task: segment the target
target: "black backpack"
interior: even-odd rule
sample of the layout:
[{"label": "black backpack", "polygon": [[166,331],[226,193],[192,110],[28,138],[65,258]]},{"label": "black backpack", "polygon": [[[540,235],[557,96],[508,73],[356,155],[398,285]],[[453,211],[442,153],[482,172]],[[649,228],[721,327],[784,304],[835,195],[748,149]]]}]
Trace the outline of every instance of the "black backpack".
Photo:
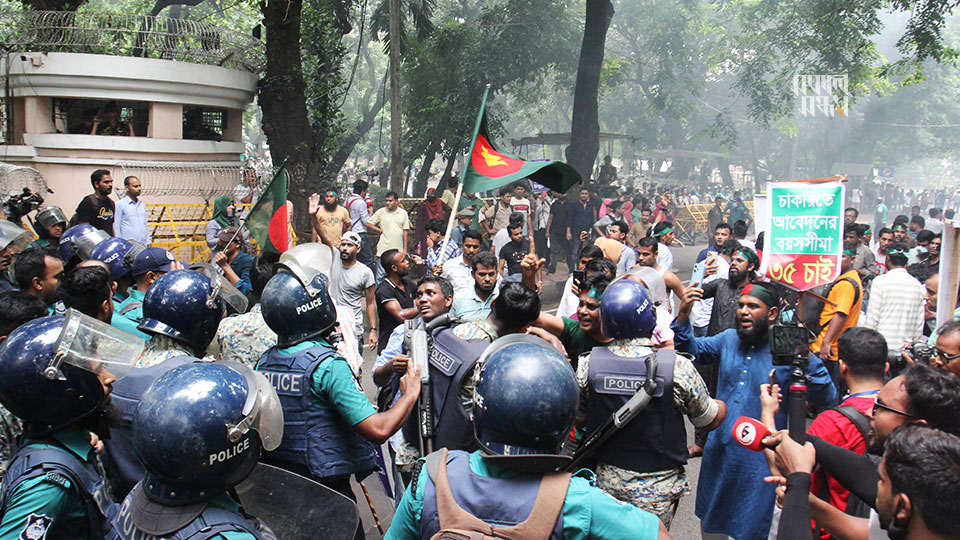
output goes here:
[{"label": "black backpack", "polygon": [[[804,294],[801,299],[802,305],[802,317],[801,321],[806,328],[815,335],[819,335],[823,328],[819,322],[821,313],[825,304],[820,300],[813,296]],[[809,291],[822,297],[827,298],[830,292],[835,285],[842,281],[846,281],[852,284],[855,290],[854,305],[860,300],[861,292],[860,287],[853,278],[846,277],[829,284],[824,284]]]}]

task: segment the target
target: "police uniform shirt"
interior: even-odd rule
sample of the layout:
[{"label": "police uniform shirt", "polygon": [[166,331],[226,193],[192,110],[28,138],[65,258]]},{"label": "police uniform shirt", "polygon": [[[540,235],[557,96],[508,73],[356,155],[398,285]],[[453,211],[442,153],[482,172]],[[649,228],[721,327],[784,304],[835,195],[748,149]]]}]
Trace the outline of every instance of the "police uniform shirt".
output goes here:
[{"label": "police uniform shirt", "polygon": [[[45,538],[84,539],[88,521],[84,501],[76,491],[72,481],[61,474],[52,473],[24,481],[14,488],[5,504],[0,522],[0,540],[37,539]],[[82,461],[86,461],[92,450],[89,433],[81,433],[66,427],[53,433],[52,437],[61,443],[62,447],[46,444],[36,444],[31,446],[68,451]]]},{"label": "police uniform shirt", "polygon": [[[360,387],[347,361],[336,361],[332,358],[321,363],[311,375],[311,392],[314,404],[319,408],[336,410],[350,426],[354,426],[377,412]],[[292,355],[310,348],[319,346],[326,347],[332,347],[324,340],[312,341],[308,340],[290,347],[279,348],[279,353],[285,355]]]},{"label": "police uniform shirt", "polygon": [[[582,470],[571,478],[562,512],[564,540],[578,540],[590,538],[600,538],[606,540],[634,540],[657,539],[660,521],[656,516],[631,505],[618,501],[595,486],[592,472]],[[412,493],[409,486],[404,494],[384,540],[419,540],[424,490],[428,477],[427,467],[422,467],[416,485],[416,493]],[[477,450],[470,455],[470,468],[475,474],[493,478],[509,478],[517,473],[484,459]]]},{"label": "police uniform shirt", "polygon": [[114,311],[112,315],[110,324],[114,327],[141,338],[148,341],[153,337],[143,332],[138,329],[138,323],[127,318],[119,314],[117,310],[119,308],[115,302],[114,307]]}]

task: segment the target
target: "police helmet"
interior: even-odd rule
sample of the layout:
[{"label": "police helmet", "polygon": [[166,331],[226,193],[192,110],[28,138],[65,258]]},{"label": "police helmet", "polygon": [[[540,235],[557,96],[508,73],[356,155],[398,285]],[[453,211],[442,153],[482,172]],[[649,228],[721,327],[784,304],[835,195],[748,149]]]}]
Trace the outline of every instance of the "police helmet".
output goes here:
[{"label": "police helmet", "polygon": [[17,253],[27,247],[33,239],[33,235],[28,231],[12,221],[4,219],[0,219],[0,251],[10,249]]},{"label": "police helmet", "polygon": [[64,316],[45,317],[27,322],[12,332],[0,347],[0,402],[12,413],[23,420],[29,435],[46,434],[69,425],[99,411],[105,402],[105,384],[125,376],[134,362],[142,354],[145,344],[143,340],[69,308]]},{"label": "police helmet", "polygon": [[560,456],[560,446],[574,424],[578,404],[579,392],[574,373],[569,363],[557,350],[544,340],[529,335],[515,334],[500,338],[490,344],[481,356],[482,367],[474,395],[473,420],[475,437],[485,457],[502,462],[504,466],[522,471],[543,472],[555,469],[569,461],[569,456]]},{"label": "police helmet", "polygon": [[58,247],[60,257],[65,263],[76,257],[84,260],[88,258],[93,248],[101,242],[109,238],[108,234],[88,224],[80,224],[69,228],[62,235],[59,242]]},{"label": "police helmet", "polygon": [[133,446],[147,473],[132,493],[132,517],[138,528],[150,534],[163,535],[181,528],[202,512],[205,501],[234,486],[248,476],[260,459],[262,450],[272,450],[278,447],[283,433],[282,409],[276,393],[264,376],[237,362],[197,362],[178,366],[161,375],[144,393],[134,413],[133,424]]},{"label": "police helmet", "polygon": [[635,281],[621,279],[608,286],[602,296],[600,306],[602,331],[605,336],[617,339],[644,337],[649,337],[656,326],[656,317],[655,308],[643,286]]},{"label": "police helmet", "polygon": [[90,252],[90,258],[103,262],[109,266],[114,279],[118,279],[128,274],[132,268],[128,265],[124,264],[125,256],[133,246],[128,240],[117,237],[111,237],[97,244]]},{"label": "police helmet", "polygon": [[50,227],[59,224],[63,225],[65,230],[67,219],[60,208],[56,206],[48,206],[39,210],[36,215],[34,221],[41,226],[43,233],[39,229],[37,233],[42,235],[47,233]]},{"label": "police helmet", "polygon": [[322,272],[329,269],[329,247],[315,244],[306,244],[290,249],[282,255],[278,264],[278,272],[268,281],[261,295],[262,314],[266,323],[278,336],[278,347],[288,347],[317,336],[324,336],[332,330],[336,322],[336,311],[328,291],[327,279]]},{"label": "police helmet", "polygon": [[199,350],[204,350],[215,336],[220,322],[225,312],[225,303],[219,294],[220,277],[212,281],[205,274],[191,270],[176,270],[162,275],[150,286],[143,301],[143,319],[137,328],[147,333],[165,335]]}]

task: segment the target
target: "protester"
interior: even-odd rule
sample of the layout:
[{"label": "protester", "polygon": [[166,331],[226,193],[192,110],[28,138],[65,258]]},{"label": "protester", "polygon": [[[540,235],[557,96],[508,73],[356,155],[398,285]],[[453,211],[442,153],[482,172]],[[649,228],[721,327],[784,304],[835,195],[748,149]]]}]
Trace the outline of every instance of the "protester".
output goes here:
[{"label": "protester", "polygon": [[338,204],[338,193],[334,190],[328,190],[324,193],[322,204],[319,195],[315,193],[310,196],[308,203],[308,213],[312,216],[314,241],[320,241],[325,244],[330,245],[335,249],[339,248],[340,242],[344,233],[350,230],[350,216],[346,208]]},{"label": "protester", "polygon": [[228,281],[242,293],[246,294],[251,289],[250,272],[254,257],[246,253],[243,238],[236,227],[227,227],[217,234],[218,245],[213,258],[214,263],[221,269]]},{"label": "protester", "polygon": [[639,265],[652,267],[662,275],[670,295],[664,307],[670,312],[674,313],[674,298],[681,299],[684,293],[684,288],[678,277],[666,267],[660,264],[659,250],[666,248],[652,237],[641,239],[637,247],[637,261]]},{"label": "protester", "polygon": [[673,223],[668,220],[658,222],[654,227],[652,236],[658,241],[659,245],[657,251],[657,265],[662,268],[668,271],[672,271],[674,259],[669,247],[675,241],[675,234],[673,231]]},{"label": "protester", "polygon": [[461,255],[461,249],[458,243],[451,241],[444,243],[444,238],[447,227],[447,222],[439,219],[434,219],[427,223],[426,230],[427,254],[425,260],[428,273],[435,275],[440,275],[444,263]]},{"label": "protester", "polygon": [[19,289],[41,300],[48,308],[50,316],[56,312],[54,306],[59,300],[57,289],[58,282],[63,275],[63,265],[53,248],[29,248],[20,253],[14,261],[13,270]]},{"label": "protester", "polygon": [[[758,417],[760,412],[759,386],[772,378],[782,387],[787,387],[791,369],[787,366],[773,366],[768,337],[769,327],[779,316],[780,294],[773,286],[763,283],[754,283],[744,288],[739,299],[737,327],[709,337],[693,338],[688,318],[692,304],[702,296],[702,290],[696,287],[687,288],[674,327],[677,350],[693,353],[699,362],[719,362],[719,381],[716,398],[728,404],[725,422],[707,438],[697,491],[696,514],[700,519],[702,532],[725,534],[735,538],[765,538],[770,527],[775,495],[763,483],[769,469],[763,455],[744,451],[732,436],[733,421],[740,416]],[[806,370],[808,378],[808,401],[819,406],[829,406],[835,403],[837,392],[824,365],[816,355],[811,355]],[[776,416],[777,426],[786,424],[785,410]]]},{"label": "protester", "polygon": [[490,252],[480,251],[474,255],[471,265],[472,284],[468,289],[455,290],[453,303],[450,312],[452,318],[462,322],[471,322],[486,318],[499,291],[499,286],[502,282],[499,275],[497,259]]},{"label": "protester", "polygon": [[417,317],[418,312],[413,301],[416,290],[415,283],[407,277],[409,273],[409,263],[408,256],[402,251],[391,249],[383,253],[380,258],[386,274],[384,279],[377,286],[375,290],[375,297],[377,309],[377,326],[378,330],[377,347],[377,354],[381,353],[386,344],[391,332],[406,319]]},{"label": "protester", "polygon": [[473,264],[476,256],[481,252],[482,237],[479,231],[470,229],[463,233],[462,244],[462,255],[458,257],[452,257],[441,264],[440,276],[448,280],[454,288],[454,297],[470,294],[470,290],[474,289]]},{"label": "protester", "polygon": [[364,264],[358,264],[357,258],[362,242],[359,235],[349,230],[343,236],[330,270],[330,283],[329,288],[330,296],[337,306],[349,309],[355,326],[355,332],[358,339],[358,350],[362,354],[364,330],[363,317],[363,304],[365,304],[370,327],[367,341],[371,350],[377,347],[379,336],[377,325],[377,303],[375,299],[375,282],[373,273]]},{"label": "protester", "polygon": [[385,270],[380,259],[384,252],[394,249],[407,252],[407,232],[410,228],[410,223],[407,211],[399,207],[398,194],[392,191],[386,194],[384,201],[386,206],[377,210],[370,218],[366,225],[369,230],[380,235],[376,250],[377,263],[376,272],[376,277],[381,280],[385,274]]},{"label": "protester", "polygon": [[[435,189],[431,188],[427,190],[425,201],[420,202],[417,212],[417,221],[415,231],[417,242],[415,253],[421,257],[426,257],[428,246],[426,242],[427,234],[426,225],[433,220],[438,219],[446,223],[452,210],[443,200],[437,197]],[[407,252],[406,233],[404,234],[402,250]],[[394,242],[391,246],[392,249],[401,249],[401,247]],[[406,221],[405,228],[409,229],[409,220]],[[398,194],[393,193],[394,202]],[[396,202],[393,207],[396,208]],[[404,211],[404,217],[407,213]]]},{"label": "protester", "polygon": [[835,384],[839,384],[839,375],[837,365],[837,341],[844,330],[857,326],[863,300],[863,288],[858,272],[854,270],[855,250],[853,244],[845,244],[841,258],[840,274],[830,287],[827,300],[819,314],[818,324],[821,329],[810,347],[811,352],[819,356],[830,373]]},{"label": "protester", "polygon": [[[547,275],[555,274],[558,263],[567,261],[567,255],[571,249],[570,242],[566,236],[566,230],[572,203],[568,201],[566,192],[558,192],[555,200],[550,206],[549,217],[545,233],[545,243],[549,250]],[[538,248],[541,243],[537,242]]]},{"label": "protester", "polygon": [[368,190],[368,182],[358,179],[352,185],[353,193],[345,200],[345,206],[348,211],[350,222],[350,230],[361,236],[362,245],[357,257],[359,261],[369,267],[372,271],[376,271],[375,260],[370,244],[367,225],[370,218],[368,207],[366,203],[366,198]]},{"label": "protester", "polygon": [[573,248],[583,232],[588,231],[597,220],[597,209],[590,201],[590,190],[586,187],[581,187],[577,201],[573,202],[568,218],[566,230],[566,239],[571,245],[571,249],[568,255],[568,268],[574,268],[578,251]]},{"label": "protester", "polygon": [[897,350],[905,344],[913,342],[922,336],[924,316],[924,287],[906,271],[907,256],[905,243],[894,243],[886,250],[886,256],[888,271],[874,279],[870,287],[870,300],[862,326],[876,330],[885,338],[887,346],[890,350]]},{"label": "protester", "polygon": [[215,250],[219,242],[217,237],[221,230],[231,227],[237,227],[239,224],[235,214],[235,207],[232,198],[226,194],[215,199],[212,217],[208,222],[206,228],[206,244],[211,250]]},{"label": "protester", "polygon": [[[630,229],[627,240],[629,246],[636,248],[640,239],[649,235],[651,224],[651,210],[648,208],[644,208],[640,211],[639,218],[634,217],[634,222]],[[637,211],[635,206],[634,214]]]}]

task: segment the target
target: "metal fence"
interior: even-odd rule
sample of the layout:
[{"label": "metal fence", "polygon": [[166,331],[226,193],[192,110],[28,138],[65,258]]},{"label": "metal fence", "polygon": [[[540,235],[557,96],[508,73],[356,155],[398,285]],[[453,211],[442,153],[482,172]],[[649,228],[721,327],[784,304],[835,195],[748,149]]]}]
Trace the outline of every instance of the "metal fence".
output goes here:
[{"label": "metal fence", "polygon": [[155,58],[222,66],[257,73],[263,71],[266,61],[264,44],[252,36],[209,24],[189,20],[141,15],[47,11],[30,11],[1,10],[0,15],[0,46],[16,51],[67,52]]},{"label": "metal fence", "polygon": [[232,195],[234,189],[242,180],[242,167],[239,163],[235,165],[210,164],[182,162],[122,161],[117,164],[122,168],[123,176],[136,176],[143,182],[143,195],[182,196],[197,196],[207,201],[221,195]]},{"label": "metal fence", "polygon": [[46,196],[47,183],[40,173],[34,168],[21,166],[0,162],[0,195],[5,196],[14,193],[20,194],[24,188],[29,188],[33,193],[37,193]]}]

